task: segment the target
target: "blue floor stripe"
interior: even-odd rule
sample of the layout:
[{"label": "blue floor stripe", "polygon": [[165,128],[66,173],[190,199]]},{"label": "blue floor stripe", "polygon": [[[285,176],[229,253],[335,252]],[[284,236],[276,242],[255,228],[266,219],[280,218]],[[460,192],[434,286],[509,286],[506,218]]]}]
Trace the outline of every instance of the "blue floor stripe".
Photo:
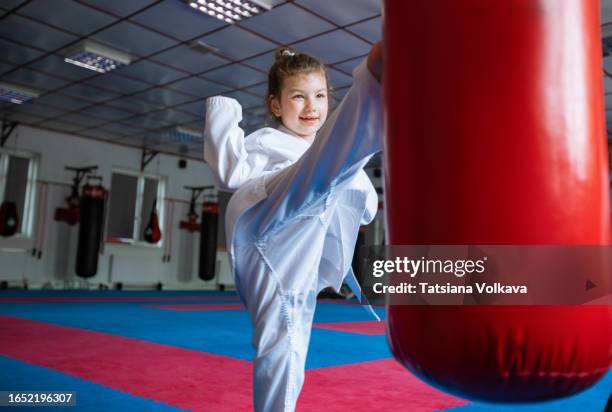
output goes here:
[{"label": "blue floor stripe", "polygon": [[177,412],[183,410],[173,406],[129,394],[44,367],[32,365],[24,362],[0,355],[0,390],[5,391],[76,391],[76,406],[63,408],[55,407],[8,407],[0,408],[2,410],[17,412],[24,411],[69,411],[106,412],[110,411],[137,412],[147,411],[156,412]]},{"label": "blue floor stripe", "polygon": [[[0,313],[13,316],[144,340],[189,349],[202,351],[251,361],[255,353],[251,344],[252,327],[247,311],[171,311],[143,307],[152,303],[130,302],[80,302],[76,303],[30,303],[0,304]],[[306,369],[369,361],[391,357],[384,335],[372,336],[328,330],[314,329],[312,335],[310,346],[310,354],[317,354],[307,357]],[[371,316],[362,308],[356,305],[344,305],[329,303],[320,303],[315,316],[315,322],[340,322],[372,320]]]}]

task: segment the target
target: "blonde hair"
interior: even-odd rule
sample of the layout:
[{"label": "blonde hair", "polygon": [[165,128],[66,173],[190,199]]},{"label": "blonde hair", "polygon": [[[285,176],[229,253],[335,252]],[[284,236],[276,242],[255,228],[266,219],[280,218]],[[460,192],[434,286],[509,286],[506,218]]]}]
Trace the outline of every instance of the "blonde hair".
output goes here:
[{"label": "blonde hair", "polygon": [[269,115],[273,118],[275,117],[271,110],[270,103],[272,98],[276,97],[280,97],[283,84],[283,80],[287,77],[300,74],[308,74],[314,72],[321,72],[325,77],[328,93],[328,98],[332,90],[326,66],[313,56],[304,53],[300,53],[286,47],[281,47],[276,50],[275,55],[275,61],[268,73],[268,89],[266,97],[266,103]]}]

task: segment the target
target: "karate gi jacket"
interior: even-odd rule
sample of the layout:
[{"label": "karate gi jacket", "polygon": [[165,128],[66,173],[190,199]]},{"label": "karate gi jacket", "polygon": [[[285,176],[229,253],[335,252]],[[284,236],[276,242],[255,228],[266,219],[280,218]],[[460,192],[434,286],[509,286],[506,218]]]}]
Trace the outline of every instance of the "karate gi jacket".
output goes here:
[{"label": "karate gi jacket", "polygon": [[241,247],[256,244],[267,262],[279,279],[283,288],[292,289],[312,284],[295,279],[306,276],[317,276],[316,286],[317,292],[329,285],[338,291],[344,279],[360,299],[362,294],[351,269],[352,258],[359,227],[372,221],[378,209],[378,196],[363,168],[374,153],[381,150],[383,132],[380,85],[367,69],[364,61],[354,72],[354,82],[341,103],[329,117],[312,144],[293,135],[286,129],[265,127],[245,137],[239,123],[242,119],[241,106],[235,99],[219,96],[209,98],[207,102],[204,141],[204,158],[218,178],[221,189],[235,191],[228,205],[226,213],[226,234],[229,259],[234,277],[248,275],[248,263],[236,264]]}]

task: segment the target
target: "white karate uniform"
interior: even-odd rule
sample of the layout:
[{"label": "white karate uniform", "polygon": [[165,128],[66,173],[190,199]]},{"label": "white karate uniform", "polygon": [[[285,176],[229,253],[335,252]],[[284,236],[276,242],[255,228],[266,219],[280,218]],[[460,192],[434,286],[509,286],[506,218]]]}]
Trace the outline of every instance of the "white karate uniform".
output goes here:
[{"label": "white karate uniform", "polygon": [[226,214],[226,232],[229,258],[238,292],[249,312],[254,326],[253,344],[256,350],[254,362],[254,405],[257,412],[293,411],[303,383],[306,356],[318,291],[328,286],[339,289],[345,276],[354,293],[360,293],[350,266],[359,227],[374,219],[378,204],[377,194],[363,168],[373,154],[381,150],[383,129],[380,86],[363,62],[354,72],[354,83],[341,103],[329,117],[312,144],[293,135],[286,129],[263,128],[246,137],[238,125],[242,118],[241,108],[236,100],[219,96],[207,99],[204,158],[217,176],[223,189],[237,190],[230,199]]}]

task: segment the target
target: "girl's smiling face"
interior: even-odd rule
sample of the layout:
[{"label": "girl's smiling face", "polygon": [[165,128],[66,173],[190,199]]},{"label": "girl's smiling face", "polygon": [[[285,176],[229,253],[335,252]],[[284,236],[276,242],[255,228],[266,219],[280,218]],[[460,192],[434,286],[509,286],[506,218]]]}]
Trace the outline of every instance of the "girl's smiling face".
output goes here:
[{"label": "girl's smiling face", "polygon": [[326,119],[328,111],[328,91],[325,73],[318,71],[308,72],[285,77],[282,82],[282,88],[280,96],[273,96],[270,101],[270,107],[272,112],[282,123],[288,129],[300,137],[310,141],[314,139],[316,133],[322,126]]}]

